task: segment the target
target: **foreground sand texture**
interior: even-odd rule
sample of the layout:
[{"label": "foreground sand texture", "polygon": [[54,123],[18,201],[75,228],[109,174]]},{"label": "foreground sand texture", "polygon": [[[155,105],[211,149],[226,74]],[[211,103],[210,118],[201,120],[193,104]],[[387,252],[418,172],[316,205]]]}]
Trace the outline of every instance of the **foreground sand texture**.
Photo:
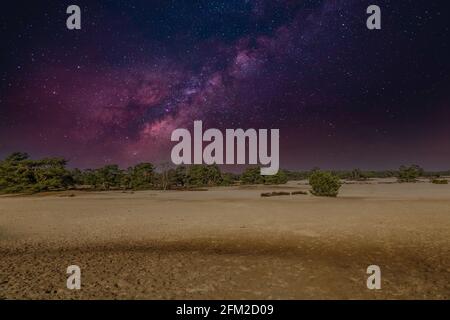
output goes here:
[{"label": "foreground sand texture", "polygon": [[[386,179],[369,183],[344,185],[338,198],[332,199],[301,195],[260,198],[260,192],[308,190],[308,186],[301,182],[291,182],[285,186],[212,188],[207,191],[162,191],[82,193],[75,192],[33,196],[0,197],[0,299],[107,299],[384,299],[450,299],[450,186],[426,183],[404,184],[390,183]],[[372,264],[380,265],[382,273],[382,290],[368,290],[366,286],[366,267]],[[82,290],[66,290],[66,267],[75,264],[82,269]]]}]

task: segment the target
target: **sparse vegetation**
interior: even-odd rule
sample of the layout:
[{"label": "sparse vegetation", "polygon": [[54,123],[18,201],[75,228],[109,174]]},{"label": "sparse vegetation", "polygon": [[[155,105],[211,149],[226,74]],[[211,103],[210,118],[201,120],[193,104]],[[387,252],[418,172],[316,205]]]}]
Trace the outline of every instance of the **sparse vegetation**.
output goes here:
[{"label": "sparse vegetation", "polygon": [[277,174],[268,176],[264,176],[260,174],[260,167],[252,167],[246,169],[241,176],[241,180],[242,184],[284,184],[288,182],[288,176],[283,170],[279,170]]},{"label": "sparse vegetation", "polygon": [[341,186],[340,182],[339,177],[329,172],[319,171],[321,170],[315,170],[309,178],[309,183],[312,188],[311,193],[316,196],[336,197]]},{"label": "sparse vegetation", "polygon": [[435,178],[437,179],[433,179],[430,181],[434,184],[448,184],[448,180],[446,179],[441,179]]},{"label": "sparse vegetation", "polygon": [[261,193],[261,197],[267,197],[280,196],[297,195],[306,195],[309,193],[306,191],[296,191],[292,192],[271,192]]},{"label": "sparse vegetation", "polygon": [[350,174],[349,180],[359,181],[363,181],[368,179],[368,176],[359,169],[354,169]]},{"label": "sparse vegetation", "polygon": [[408,166],[401,166],[399,169],[397,179],[398,177],[398,182],[405,183],[412,182],[416,182],[418,177],[422,176],[424,171],[420,166],[416,165],[415,165]]},{"label": "sparse vegetation", "polygon": [[295,191],[290,193],[292,194],[290,195],[306,195],[309,193],[306,191]]},{"label": "sparse vegetation", "polygon": [[261,197],[265,197],[282,196],[287,196],[291,194],[288,192],[269,192],[267,193],[261,193]]},{"label": "sparse vegetation", "polygon": [[264,184],[272,185],[285,184],[289,181],[288,180],[286,173],[282,170],[279,170],[277,174],[274,175],[264,176]]}]

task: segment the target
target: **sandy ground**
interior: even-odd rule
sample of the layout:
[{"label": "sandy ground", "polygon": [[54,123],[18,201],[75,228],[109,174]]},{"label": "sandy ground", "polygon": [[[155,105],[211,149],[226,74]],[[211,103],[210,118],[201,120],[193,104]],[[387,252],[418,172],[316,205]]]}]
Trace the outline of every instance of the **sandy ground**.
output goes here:
[{"label": "sandy ground", "polygon": [[[0,298],[65,299],[116,299],[418,299],[450,299],[450,185],[433,185],[428,183],[400,184],[380,180],[369,184],[344,184],[337,199],[301,195],[260,198],[260,192],[308,190],[304,182],[291,182],[285,186],[213,188],[207,191],[161,191],[87,193],[77,192],[70,198],[67,193],[22,197],[0,197]],[[82,268],[82,290],[66,289],[66,267],[75,264]],[[366,268],[373,264],[381,266],[382,290],[369,290],[366,286]]]}]

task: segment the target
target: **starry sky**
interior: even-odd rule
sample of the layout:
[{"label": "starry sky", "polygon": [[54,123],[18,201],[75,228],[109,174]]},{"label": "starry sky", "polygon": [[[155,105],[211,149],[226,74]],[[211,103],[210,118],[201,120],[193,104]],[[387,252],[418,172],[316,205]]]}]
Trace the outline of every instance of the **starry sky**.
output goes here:
[{"label": "starry sky", "polygon": [[[430,170],[450,168],[450,66],[449,1],[323,0],[223,0],[173,1],[169,0],[141,1],[18,1],[2,4],[0,68],[0,158],[14,151],[26,151],[34,157],[63,156],[74,166],[84,168],[116,163],[124,167],[143,161],[158,163],[170,160],[171,132],[178,127],[192,129],[194,120],[202,120],[205,128],[280,128],[280,166],[287,169],[309,169],[315,166],[330,169],[385,169],[416,163]],[[382,12],[382,29],[371,31],[366,28],[366,8],[372,4],[380,5]],[[82,13],[81,30],[66,29],[66,7],[72,4],[79,5]]]}]

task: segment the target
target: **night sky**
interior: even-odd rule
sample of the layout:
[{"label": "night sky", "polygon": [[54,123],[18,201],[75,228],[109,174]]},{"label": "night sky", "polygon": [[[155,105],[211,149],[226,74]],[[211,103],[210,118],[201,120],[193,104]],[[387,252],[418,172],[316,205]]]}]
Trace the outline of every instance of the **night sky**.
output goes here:
[{"label": "night sky", "polygon": [[[70,160],[70,165],[84,168],[116,163],[124,167],[143,161],[158,163],[170,160],[171,132],[177,128],[192,128],[194,120],[202,120],[205,128],[280,128],[280,160],[282,169],[309,169],[316,166],[329,169],[385,169],[415,163],[432,170],[450,168],[450,14],[448,1],[362,1],[227,0],[189,1],[55,1],[7,1],[13,4],[2,4],[0,68],[0,158],[14,151],[26,151],[34,157],[62,156]],[[82,13],[82,29],[71,31],[66,28],[66,7],[71,4],[80,5]],[[371,4],[380,5],[382,12],[382,29],[371,31],[366,28],[366,8]]]}]

